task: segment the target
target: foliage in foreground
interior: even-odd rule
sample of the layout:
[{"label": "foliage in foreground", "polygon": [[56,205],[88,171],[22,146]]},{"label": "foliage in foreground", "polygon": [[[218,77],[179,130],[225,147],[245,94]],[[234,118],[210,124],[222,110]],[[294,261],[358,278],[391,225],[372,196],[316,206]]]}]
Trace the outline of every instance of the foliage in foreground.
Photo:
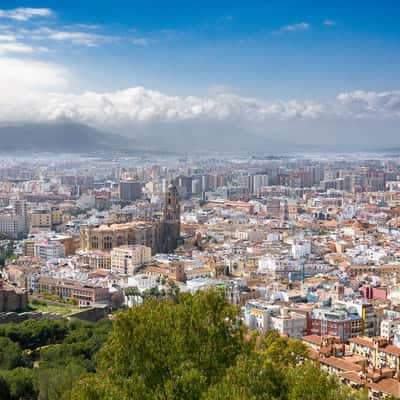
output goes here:
[{"label": "foliage in foreground", "polygon": [[170,300],[150,298],[142,305],[118,314],[112,328],[110,321],[100,321],[96,324],[79,321],[27,321],[20,324],[0,326],[0,400],[216,400],[366,400],[365,393],[353,393],[316,367],[306,361],[307,351],[301,342],[280,336],[274,331],[262,338],[248,335],[238,316],[238,310],[227,302],[222,294],[213,290],[192,295],[182,294]]},{"label": "foliage in foreground", "polygon": [[246,332],[238,318],[237,309],[226,302],[219,292],[209,291],[193,295],[181,294],[178,302],[149,300],[143,305],[119,314],[115,321],[112,333],[99,355],[99,362],[96,373],[85,375],[75,386],[72,393],[72,400],[265,400],[353,400],[366,398],[363,393],[352,393],[340,385],[337,381],[306,361],[307,350],[301,342],[287,338],[282,338],[274,331],[261,340],[246,337]]},{"label": "foliage in foreground", "polygon": [[37,400],[52,400],[69,399],[73,384],[85,373],[94,371],[97,361],[96,354],[107,338],[111,325],[110,321],[101,321],[95,324],[76,320],[68,322],[64,321],[41,320],[41,321],[30,320],[17,324],[0,325],[0,400]]}]

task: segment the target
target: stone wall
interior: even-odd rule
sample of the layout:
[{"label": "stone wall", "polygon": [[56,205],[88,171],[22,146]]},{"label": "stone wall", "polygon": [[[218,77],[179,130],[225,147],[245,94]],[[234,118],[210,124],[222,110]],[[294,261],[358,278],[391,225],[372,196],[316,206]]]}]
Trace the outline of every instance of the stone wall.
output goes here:
[{"label": "stone wall", "polygon": [[95,322],[107,316],[109,312],[109,307],[107,306],[97,306],[99,307],[95,307],[83,310],[69,315],[68,318],[75,318],[91,322]]},{"label": "stone wall", "polygon": [[4,288],[0,290],[0,312],[11,312],[26,309],[28,302],[28,296],[27,292],[17,291],[13,289]]},{"label": "stone wall", "polygon": [[44,318],[59,320],[63,318],[60,314],[50,313],[45,313],[33,311],[31,312],[22,312],[24,313],[9,312],[5,313],[5,312],[0,313],[0,324],[15,323],[19,323],[29,319],[37,320],[46,319]]}]

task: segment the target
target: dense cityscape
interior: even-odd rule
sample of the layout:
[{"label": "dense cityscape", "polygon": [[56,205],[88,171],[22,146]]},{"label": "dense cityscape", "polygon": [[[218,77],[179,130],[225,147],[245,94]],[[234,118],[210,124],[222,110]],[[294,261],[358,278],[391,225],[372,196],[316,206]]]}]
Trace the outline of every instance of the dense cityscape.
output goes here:
[{"label": "dense cityscape", "polygon": [[302,341],[308,350],[308,358],[353,389],[366,389],[371,399],[400,395],[400,289],[397,279],[400,269],[400,162],[397,155],[362,155],[248,157],[188,158],[170,157],[132,157],[116,155],[110,158],[69,156],[55,158],[49,155],[3,157],[0,168],[1,186],[0,232],[3,264],[0,297],[0,324],[20,323],[27,320],[60,320],[71,317],[91,321],[98,321],[119,309],[139,306],[150,298],[161,298],[173,293],[195,293],[199,291],[222,290],[228,302],[240,308],[240,317],[250,332],[265,334],[275,330],[282,336]]},{"label": "dense cityscape", "polygon": [[0,282],[0,400],[400,400],[400,1],[386,0],[261,0],[243,1],[221,0],[115,0],[0,0]]}]

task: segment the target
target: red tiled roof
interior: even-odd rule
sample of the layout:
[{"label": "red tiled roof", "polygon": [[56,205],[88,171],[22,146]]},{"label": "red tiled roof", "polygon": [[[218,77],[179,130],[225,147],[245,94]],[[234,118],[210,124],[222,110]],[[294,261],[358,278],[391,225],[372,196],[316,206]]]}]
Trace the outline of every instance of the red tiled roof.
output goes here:
[{"label": "red tiled roof", "polygon": [[348,361],[344,358],[330,357],[328,358],[324,358],[320,359],[320,363],[323,364],[334,367],[335,368],[344,371],[351,371],[358,372],[362,370],[361,366],[350,361]]},{"label": "red tiled roof", "polygon": [[322,342],[322,336],[314,335],[305,335],[307,336],[303,336],[302,340],[306,342],[314,344],[320,346]]},{"label": "red tiled roof", "polygon": [[385,394],[391,395],[395,397],[400,397],[400,381],[399,383],[396,379],[390,378],[386,378],[388,379],[383,379],[376,383],[370,383],[366,384],[366,386],[372,389]]}]

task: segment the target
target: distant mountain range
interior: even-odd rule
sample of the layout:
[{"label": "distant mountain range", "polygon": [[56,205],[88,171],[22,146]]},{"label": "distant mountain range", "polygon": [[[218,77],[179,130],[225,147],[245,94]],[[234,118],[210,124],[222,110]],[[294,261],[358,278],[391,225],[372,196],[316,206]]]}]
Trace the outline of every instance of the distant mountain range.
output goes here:
[{"label": "distant mountain range", "polygon": [[137,125],[134,132],[126,131],[124,133],[130,137],[134,137],[137,144],[140,148],[153,150],[186,153],[227,152],[240,152],[270,154],[272,152],[280,152],[288,150],[288,145],[277,140],[256,135],[243,128],[232,123],[213,121],[206,122],[202,121],[182,121],[173,123],[170,122],[148,123],[144,125]]},{"label": "distant mountain range", "polygon": [[12,126],[0,127],[0,151],[30,151],[53,152],[70,152],[74,153],[125,149],[130,148],[134,148],[134,141],[123,136],[106,134],[101,132],[86,125],[70,123],[57,123],[55,124],[29,124],[21,126]]},{"label": "distant mountain range", "polygon": [[135,132],[125,130],[124,135],[105,133],[86,125],[73,123],[54,123],[52,124],[28,124],[20,126],[10,126],[0,127],[0,151],[6,152],[15,151],[58,152],[70,152],[75,153],[105,151],[163,152],[176,153],[217,151],[233,152],[260,151],[267,152],[282,146],[263,138],[239,131],[236,127],[224,125],[218,126],[200,125],[195,127],[183,124],[152,124],[135,127]]},{"label": "distant mountain range", "polygon": [[[254,134],[234,124],[220,123],[214,121],[208,123],[199,121],[195,124],[189,122],[171,123],[151,123],[140,125],[136,125],[134,129],[122,129],[115,133],[105,133],[89,126],[70,122],[41,124],[27,124],[19,126],[8,126],[0,127],[0,152],[11,152],[16,151],[89,153],[105,151],[116,151],[134,153],[165,153],[186,154],[214,152],[221,152],[244,153],[256,155],[274,155],[288,152],[329,151],[343,151],[347,149],[339,145],[325,144],[307,144],[309,138],[299,139],[297,145],[272,128],[267,137]],[[349,150],[363,150],[359,146],[355,147],[347,146]],[[364,146],[367,152],[369,147]]]}]

